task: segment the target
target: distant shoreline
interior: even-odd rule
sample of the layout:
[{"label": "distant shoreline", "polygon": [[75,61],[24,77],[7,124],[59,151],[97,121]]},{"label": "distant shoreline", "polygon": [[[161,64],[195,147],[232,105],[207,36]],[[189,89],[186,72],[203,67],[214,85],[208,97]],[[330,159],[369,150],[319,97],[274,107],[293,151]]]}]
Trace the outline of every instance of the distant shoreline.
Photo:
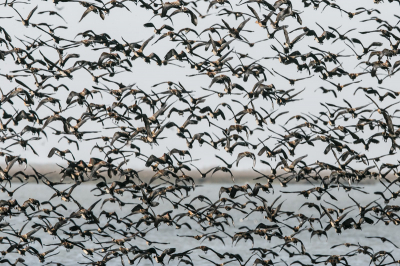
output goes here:
[{"label": "distant shoreline", "polygon": [[[187,175],[193,178],[196,184],[225,184],[230,183],[234,184],[252,183],[266,183],[266,178],[262,178],[255,180],[254,179],[261,176],[261,175],[251,170],[231,170],[232,173],[235,179],[234,183],[232,181],[229,173],[216,172],[212,177],[210,172],[206,178],[201,178],[199,173],[195,169],[190,172],[186,171]],[[60,174],[61,168],[53,165],[41,164],[43,165],[34,165],[35,169],[42,174],[49,173],[45,176],[52,182],[60,181],[62,174]],[[139,174],[142,181],[148,183],[152,176],[154,176],[155,172],[147,170],[142,170]],[[363,179],[361,183],[364,185],[373,184],[378,182],[378,178],[372,177],[371,178]],[[18,171],[22,171],[28,175],[32,175],[35,173],[29,165],[24,172],[22,168],[11,172],[11,175]],[[109,179],[106,172],[102,175],[106,177],[107,182],[111,182],[120,180],[119,174]],[[309,182],[302,180],[298,182],[291,182],[291,184],[310,184]],[[393,174],[386,177],[389,180],[395,180],[397,177]],[[321,176],[325,176],[329,175],[329,171],[321,172]],[[69,183],[73,180],[70,178],[65,178],[64,183]],[[88,180],[87,183],[97,182],[102,179]],[[31,178],[26,182],[32,183],[36,183],[35,179]],[[311,184],[312,183],[317,185],[321,183],[310,179]],[[268,175],[272,172],[268,170],[263,173]],[[18,179],[14,178],[12,182],[20,182]],[[278,171],[277,175],[284,173],[284,171]],[[173,182],[174,178],[171,178],[166,180]],[[210,169],[201,169],[201,171],[206,171]],[[280,181],[277,180],[273,182],[275,184]],[[154,183],[160,183],[158,180]]]}]

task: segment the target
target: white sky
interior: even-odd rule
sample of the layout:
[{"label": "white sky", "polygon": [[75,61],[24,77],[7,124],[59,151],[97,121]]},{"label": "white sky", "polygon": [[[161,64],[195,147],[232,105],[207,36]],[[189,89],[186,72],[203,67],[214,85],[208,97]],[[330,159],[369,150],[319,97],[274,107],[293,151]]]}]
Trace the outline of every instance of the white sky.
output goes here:
[{"label": "white sky", "polygon": [[[122,43],[121,37],[130,42],[145,40],[154,34],[152,28],[144,28],[143,24],[150,20],[152,13],[136,6],[133,2],[124,2],[131,12],[124,9],[113,8],[104,21],[96,14],[90,13],[79,23],[80,18],[85,10],[79,3],[59,3],[56,8],[50,1],[31,1],[29,5],[19,4],[14,5],[25,18],[32,8],[39,4],[38,9],[31,19],[32,23],[45,22],[54,25],[63,25],[68,26],[68,30],[60,29],[56,31],[56,35],[71,40],[80,32],[91,29],[98,34],[105,33]],[[315,114],[326,110],[318,103],[325,102],[346,106],[342,99],[347,99],[354,107],[370,102],[360,90],[354,97],[353,92],[359,86],[377,88],[377,80],[367,75],[361,76],[362,82],[345,88],[336,99],[330,94],[324,94],[320,91],[314,92],[320,85],[332,89],[330,84],[321,80],[315,72],[314,78],[296,83],[295,92],[305,89],[303,93],[297,97],[303,100],[279,107],[279,112],[288,110],[290,113],[279,118],[277,125],[268,126],[275,131],[282,132],[278,124],[282,123],[292,116],[302,112]],[[132,72],[119,74],[112,78],[127,85],[135,83],[140,88],[149,93],[152,85],[164,81],[170,80],[176,82],[180,81],[187,89],[197,91],[193,94],[197,97],[209,94],[200,87],[208,87],[211,80],[206,76],[186,77],[186,75],[197,73],[184,63],[176,62],[185,68],[180,68],[172,65],[159,67],[153,62],[147,65],[141,58],[133,61]],[[389,43],[377,33],[361,35],[359,31],[374,30],[379,24],[374,21],[363,23],[358,22],[371,17],[364,13],[350,20],[345,13],[341,14],[339,10],[328,7],[321,13],[323,5],[316,11],[312,7],[304,9],[301,1],[293,1],[294,9],[305,11],[301,15],[303,25],[315,30],[319,34],[323,33],[315,23],[316,21],[327,30],[329,26],[338,28],[341,33],[353,28],[357,29],[348,35],[353,38],[359,38],[366,46],[375,41],[381,41],[384,45],[378,49],[389,48]],[[88,142],[80,142],[80,148],[78,152],[74,145],[69,146],[65,140],[57,143],[59,136],[53,136],[51,128],[46,128],[50,140],[43,138],[33,144],[40,156],[35,156],[29,149],[13,148],[14,153],[27,158],[30,164],[37,164],[63,162],[59,157],[47,158],[48,153],[53,146],[57,147],[61,150],[69,149],[74,153],[76,160],[82,159],[88,161],[90,157],[103,157],[97,151],[90,155],[90,150],[96,141]],[[0,23],[12,37],[14,46],[25,48],[16,38],[27,39],[24,35],[34,38],[41,36],[41,40],[50,40],[49,36],[37,29],[23,27],[17,14],[11,7],[0,7],[0,17],[15,16],[11,19],[1,19]],[[216,151],[207,145],[200,148],[195,143],[195,148],[190,151],[193,157],[202,159],[194,164],[200,168],[220,165],[213,154],[217,154],[231,162],[236,159],[237,153],[251,149],[240,146],[231,156],[224,151],[223,147]],[[356,1],[336,1],[343,9],[354,12],[357,7],[378,8],[382,14],[372,13],[394,25],[398,20],[393,14],[399,14],[399,5],[386,3],[378,5],[366,0]],[[162,134],[169,138],[158,141],[161,145],[150,150],[149,146],[138,142],[144,154],[160,156],[170,148],[187,149],[185,141],[175,135],[177,129],[170,129]],[[256,44],[251,50],[248,45],[235,41],[232,44],[233,49],[241,53],[247,53],[254,58],[269,57],[277,55],[270,47],[271,43],[279,48],[279,44],[274,39]],[[317,44],[312,37],[307,37],[295,45],[293,51],[298,50],[303,53],[311,51],[308,45],[337,53],[345,48],[344,54],[354,54],[340,39],[332,45],[330,40],[321,45]],[[80,92],[84,88],[92,89],[93,83],[90,74],[83,69],[73,73],[73,80],[63,79],[50,81],[55,85],[63,83],[74,91]],[[308,153],[307,163],[318,161],[332,162],[333,154],[323,155],[326,143],[316,142],[314,147],[302,145],[296,149],[296,158]],[[307,72],[298,73],[295,65],[284,66],[276,60],[263,60],[259,62],[269,69],[273,69],[291,78],[296,78],[308,76]],[[176,43],[169,42],[168,37],[152,46],[158,35],[145,50],[145,54],[157,53],[161,59],[172,47],[179,52],[185,48],[181,45],[175,48]],[[216,16],[218,9],[213,9],[209,12],[215,15],[200,20],[196,29],[198,33],[215,23],[221,23],[221,17],[236,28],[243,20]],[[151,20],[158,28],[165,23],[174,27],[175,31],[187,27],[194,27],[185,13],[173,17],[174,25],[169,20],[163,21],[159,16]],[[227,102],[238,112],[242,107],[229,99],[237,99],[247,104],[248,99],[238,95],[220,98],[215,95],[208,98],[206,104],[214,107],[222,101]],[[255,32],[242,34],[252,42],[266,38],[267,32],[259,27],[252,19],[244,28]],[[92,51],[88,48],[80,47],[66,52],[80,54],[79,60],[96,60],[104,50]],[[274,77],[267,73],[266,85],[273,83],[277,89],[287,90],[292,88],[287,81],[276,75]],[[388,153],[389,145],[382,142],[378,145],[371,145],[370,152],[365,154],[372,157]],[[348,72],[362,72],[362,68],[355,66],[360,62],[353,57],[340,60]],[[6,61],[0,61],[0,73],[5,74],[18,68],[9,55]],[[206,122],[202,121],[199,125],[189,127],[192,133],[207,131],[222,136],[217,128],[209,129]],[[112,136],[114,131],[105,131],[99,123],[87,122],[80,130],[102,130],[101,135]],[[396,75],[386,79],[381,86],[397,90],[400,78]],[[18,86],[15,82],[9,83],[6,78],[0,77],[0,86],[5,94]],[[247,82],[231,77],[232,81],[240,84],[249,91],[257,81],[253,76]],[[227,120],[212,121],[224,127],[234,124],[230,112],[224,108]],[[264,125],[265,133],[259,131],[248,140],[252,143],[258,143],[257,138],[265,139],[270,133]],[[103,100],[97,94],[92,102],[111,104],[115,98],[103,93]],[[58,55],[54,49],[43,48],[39,49],[52,61],[57,61]],[[289,31],[300,26],[294,18],[288,18],[280,24],[289,26]],[[64,108],[68,93],[61,88],[53,97],[60,99]],[[57,10],[68,23],[67,25],[60,17],[37,14],[46,10]],[[262,107],[268,110],[272,109],[271,102],[260,99],[255,101],[256,107]],[[143,162],[132,157],[127,167],[134,168],[143,168]],[[85,109],[77,107],[65,113],[78,118]],[[256,126],[253,116],[247,116],[244,122],[253,130]],[[34,89],[33,76],[19,79]],[[332,82],[351,83],[350,77],[332,78]],[[234,10],[250,13],[246,5],[237,6],[232,2]],[[27,110],[19,99],[14,98],[16,110]],[[52,113],[43,107],[38,110],[39,117],[44,117]],[[185,121],[175,113],[169,120],[181,124]],[[198,11],[206,13],[208,3],[198,3]],[[239,166],[240,170],[249,169],[250,162],[245,159]],[[352,148],[363,154],[363,145],[350,144]],[[210,49],[207,53],[201,47],[197,52],[206,57],[211,55]],[[303,122],[292,120],[286,127],[291,128]],[[385,162],[395,162],[399,157],[395,155],[385,159]],[[61,122],[54,122],[50,126],[62,130]],[[18,132],[28,123],[24,121],[14,129]],[[223,85],[216,84],[211,89],[223,91]],[[265,143],[272,149],[276,141],[271,139]],[[277,33],[277,38],[284,43],[283,31]],[[9,113],[13,112],[8,103],[2,107]],[[381,105],[386,106],[395,101],[388,98]],[[167,86],[153,88],[155,92],[166,90]],[[208,32],[200,36],[203,41],[208,41]],[[377,132],[367,129],[365,136],[369,136]],[[355,43],[355,51],[362,53],[361,47]],[[144,123],[134,120],[133,125],[139,127]],[[326,63],[329,70],[337,66],[332,63]],[[234,66],[239,64],[235,57],[230,63]],[[301,31],[289,35],[291,39],[295,38]],[[196,39],[194,33],[189,33],[187,38]],[[354,163],[353,168],[362,168],[365,166]],[[264,166],[258,162],[256,168],[263,170]],[[244,59],[244,64],[250,64],[252,59]],[[34,57],[41,60],[40,54],[36,51]],[[147,107],[142,107],[148,114],[152,113]],[[97,144],[103,146],[104,142],[98,139]],[[8,50],[3,43],[0,50]],[[67,68],[76,60],[69,60]],[[96,70],[96,76],[105,72]],[[350,120],[351,124],[357,124],[357,120]],[[398,31],[393,29],[393,34],[400,35]],[[115,88],[110,84],[102,82],[111,88]],[[395,119],[393,124],[398,124],[399,119]],[[176,108],[185,107],[179,103]],[[30,138],[29,132],[23,138]],[[52,92],[50,87],[44,92]],[[256,5],[252,6],[260,13]],[[257,158],[265,160],[265,156]],[[395,57],[390,62],[395,63]],[[65,41],[61,45],[69,44]],[[213,38],[218,39],[214,33]]]}]

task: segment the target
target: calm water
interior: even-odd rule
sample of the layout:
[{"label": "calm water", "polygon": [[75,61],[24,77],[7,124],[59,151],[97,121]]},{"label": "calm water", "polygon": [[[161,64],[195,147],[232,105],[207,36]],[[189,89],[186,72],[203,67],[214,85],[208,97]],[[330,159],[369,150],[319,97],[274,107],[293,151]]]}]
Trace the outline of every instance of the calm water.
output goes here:
[{"label": "calm water", "polygon": [[[399,252],[392,244],[384,243],[377,239],[366,239],[365,236],[385,236],[400,246],[400,231],[393,225],[386,226],[381,222],[375,225],[363,224],[362,230],[347,230],[339,235],[332,228],[328,233],[328,241],[323,235],[320,239],[315,235],[310,241],[310,233],[306,230],[297,236],[302,240],[310,254],[330,254],[343,255],[355,249],[355,247],[341,247],[331,250],[331,246],[345,242],[356,243],[373,247],[375,252],[380,250],[393,251],[394,258],[399,259]],[[232,253],[240,253],[245,262],[251,254],[249,250],[253,244],[249,241],[245,242],[243,240],[233,246],[230,238],[224,238],[225,246],[218,240],[210,242],[206,239],[202,244],[193,238],[177,237],[177,235],[193,235],[202,234],[200,226],[196,222],[185,216],[179,223],[188,222],[192,227],[192,231],[184,227],[178,230],[173,226],[162,225],[156,230],[150,231],[145,237],[151,241],[166,242],[170,244],[156,246],[162,250],[166,248],[175,247],[178,253],[200,245],[206,245],[221,253],[228,251]],[[254,213],[247,219],[242,219],[247,215],[231,209],[229,214],[233,216],[236,225],[229,227],[225,226],[225,230],[231,235],[240,231],[238,227],[245,226],[253,229],[260,223],[270,224],[261,213]],[[28,184],[16,192],[15,197],[21,205],[27,198],[35,198],[41,202],[49,199],[54,192],[43,185]],[[61,247],[55,252],[61,252],[56,256],[46,259],[46,263],[51,261],[60,262],[66,265],[76,265],[76,261],[83,262],[89,262],[82,255],[82,251],[76,247],[69,251]],[[296,194],[284,194],[278,203],[285,199],[281,210],[298,212],[299,207],[305,202],[321,203],[328,208],[328,205],[322,201],[318,202],[313,195],[307,200],[303,197]],[[73,191],[72,196],[86,208],[87,208],[98,199],[92,195],[99,192],[89,192],[95,184],[82,184]],[[207,184],[201,187],[197,187],[195,191],[190,192],[191,197],[182,202],[189,203],[192,197],[202,194],[214,201],[218,199],[220,184]],[[364,194],[353,191],[349,193],[364,206],[379,197],[372,193],[383,188],[379,185],[367,185],[363,189],[371,194]],[[342,208],[354,204],[343,191],[332,190],[331,192],[339,201],[335,202],[330,199],[328,195],[323,195],[324,199]],[[197,255],[205,256],[219,264],[230,259],[219,260],[217,256],[211,252],[205,255],[202,251],[196,250],[190,255],[195,265],[211,265],[202,259]],[[284,242],[274,237],[271,242],[253,234],[255,241],[254,247],[271,248]],[[116,211],[119,217],[129,214],[134,205],[127,205],[121,210],[117,204],[106,203],[102,209],[106,211]],[[300,260],[306,264],[311,262],[305,257],[296,256],[291,259],[283,250],[274,261],[284,260],[289,263],[295,260]],[[350,265],[368,265],[370,261],[369,257],[365,255],[359,255],[348,259]],[[57,198],[52,200],[52,204],[64,203],[69,210],[56,209],[61,213],[67,215],[78,209],[74,203],[66,203]],[[268,194],[264,192],[259,192],[271,204],[283,188],[274,183],[275,193]],[[9,221],[14,228],[21,228],[26,218],[21,216],[12,218],[6,217],[4,221]],[[59,241],[41,230],[35,236],[42,238],[43,244],[55,243]],[[157,215],[173,208],[170,203],[165,202],[153,209]],[[319,217],[318,213],[314,208],[310,209],[305,206],[299,211],[308,216]],[[129,243],[143,249],[149,248],[143,239],[137,238]],[[291,185],[284,190],[291,191],[309,189],[310,185]],[[40,262],[32,255],[27,255],[24,262],[30,265],[36,265]],[[138,199],[131,200],[130,193],[125,193],[120,199],[125,202],[139,203]],[[358,222],[358,211],[355,207],[347,217],[352,217]],[[35,217],[22,232],[27,233],[34,222],[43,223]],[[107,265],[121,265],[120,257],[110,261]],[[44,252],[52,247],[41,248],[39,244],[32,244],[40,252]],[[82,242],[88,248],[98,248],[99,246],[89,242]],[[284,222],[294,226],[299,224],[295,218]],[[282,230],[285,235],[291,234],[292,230],[283,226]],[[18,254],[8,254],[7,257],[12,263]],[[100,202],[94,209],[94,214],[100,214]],[[197,201],[192,204],[197,208],[206,204]],[[173,212],[172,216],[186,211],[181,208]],[[96,225],[84,225],[85,229],[96,229]],[[152,265],[149,261],[142,260],[139,265]],[[125,225],[119,225],[113,220],[114,225],[125,230]],[[70,240],[76,241],[83,240],[79,235]],[[139,219],[141,215],[131,216],[132,221]],[[104,215],[101,220],[101,225],[105,224],[107,220]],[[235,201],[243,202],[247,201],[243,196]],[[95,254],[92,258],[96,261],[102,258]],[[179,260],[171,261],[170,265],[177,265]],[[246,211],[253,209],[253,205],[247,205]],[[251,265],[257,256],[254,256],[247,265]],[[81,224],[86,221],[80,218],[76,223]],[[323,227],[327,225],[327,219],[323,218]],[[140,230],[145,231],[147,226],[141,225]],[[0,249],[5,250],[7,245],[1,244]],[[57,186],[60,190],[70,185]],[[74,224],[69,223],[64,229],[67,229]],[[112,234],[116,238],[123,238],[123,236]],[[212,232],[217,231],[211,228],[205,232]],[[314,223],[315,229],[320,229],[318,224]],[[221,186],[232,186],[232,182]],[[1,193],[2,199],[6,199],[4,193]],[[395,200],[389,204],[399,204]],[[307,222],[302,228],[309,227]],[[59,232],[61,236],[67,238],[63,233]],[[220,237],[226,237],[221,231]],[[280,220],[287,218],[284,214]],[[228,265],[239,265],[235,262]],[[57,221],[51,218],[53,224]],[[49,204],[42,207],[49,208]],[[135,257],[131,253],[129,258]],[[266,259],[273,259],[269,255]],[[14,189],[18,184],[13,184]],[[169,194],[174,201],[174,196]],[[222,197],[228,197],[226,193]],[[390,262],[389,258],[384,262]],[[134,228],[129,231],[135,232]],[[103,199],[108,198],[106,194]],[[125,263],[129,263],[125,258]],[[278,252],[279,248],[274,249]],[[167,262],[168,258],[163,261]]]}]

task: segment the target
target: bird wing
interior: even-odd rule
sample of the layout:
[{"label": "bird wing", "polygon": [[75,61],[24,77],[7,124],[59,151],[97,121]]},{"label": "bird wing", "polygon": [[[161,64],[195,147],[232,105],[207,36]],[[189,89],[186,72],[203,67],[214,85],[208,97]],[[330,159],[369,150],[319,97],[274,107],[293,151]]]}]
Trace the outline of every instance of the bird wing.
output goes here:
[{"label": "bird wing", "polygon": [[32,9],[28,16],[26,20],[29,21],[32,16],[37,9],[38,8],[38,4],[34,9]]},{"label": "bird wing", "polygon": [[303,156],[302,156],[294,160],[291,164],[292,167],[295,167],[296,165],[297,164],[303,159],[307,157],[309,155],[305,155]]},{"label": "bird wing", "polygon": [[148,44],[154,37],[154,35],[152,36],[145,41],[140,48],[140,50],[142,50],[143,51]]},{"label": "bird wing", "polygon": [[86,10],[81,17],[81,20],[80,18],[79,22],[91,12],[95,10],[96,9],[92,7],[94,6],[89,6]]}]

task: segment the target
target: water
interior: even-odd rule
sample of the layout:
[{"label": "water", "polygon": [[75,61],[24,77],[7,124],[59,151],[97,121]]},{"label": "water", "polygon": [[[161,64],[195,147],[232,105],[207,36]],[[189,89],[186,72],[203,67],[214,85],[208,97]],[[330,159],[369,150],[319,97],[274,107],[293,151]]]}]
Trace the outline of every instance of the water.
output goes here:
[{"label": "water", "polygon": [[[330,249],[334,245],[346,242],[372,246],[375,252],[382,250],[393,251],[392,255],[397,258],[399,254],[398,250],[389,243],[383,243],[378,239],[367,239],[366,236],[383,236],[399,244],[397,231],[394,225],[385,226],[383,221],[373,225],[363,224],[361,230],[346,230],[342,234],[338,234],[332,229],[328,231],[328,238],[315,236],[310,240],[310,233],[306,230],[295,236],[302,240],[309,254],[330,254],[343,255],[357,248],[355,247],[346,248],[342,246],[334,249]],[[145,238],[152,241],[170,243],[165,245],[154,245],[162,250],[174,247],[178,253],[204,244],[220,253],[228,252],[240,254],[245,262],[252,253],[249,249],[253,246],[251,242],[242,240],[233,246],[231,239],[221,232],[217,234],[223,238],[225,246],[218,240],[201,242],[189,237],[180,237],[176,235],[196,235],[205,233],[197,223],[186,216],[177,223],[190,223],[192,231],[183,225],[179,230],[172,226],[161,224],[158,229],[149,231]],[[323,200],[327,200],[342,208],[354,204],[343,190],[332,190],[331,193],[339,200],[335,202],[325,194],[319,203],[313,195],[307,200],[296,194],[284,194],[277,203],[284,201],[281,210],[298,212],[299,207],[305,202],[314,202],[329,207]],[[247,229],[238,230],[242,226],[247,226],[254,229],[259,223],[272,224],[264,218],[265,213],[254,212],[249,218],[242,219],[247,215],[235,210],[227,211],[221,208],[221,212],[227,212],[234,218],[235,226],[224,226],[226,231],[231,235]],[[42,202],[48,200],[54,192],[44,185],[28,184],[15,193],[15,198],[20,203],[29,198],[34,198]],[[60,254],[46,259],[46,263],[51,261],[60,262],[66,265],[76,265],[76,261],[83,262],[90,262],[83,256],[84,252],[75,246],[71,251],[61,247],[56,250]],[[72,196],[80,203],[87,208],[98,199],[92,195],[98,193],[98,191],[89,192],[95,186],[91,184],[81,184],[73,191]],[[219,190],[221,186],[232,186],[232,184],[206,184],[189,193],[192,196],[181,203],[189,203],[192,198],[198,195],[206,195],[213,202],[218,199]],[[363,188],[370,194],[350,192],[351,196],[364,205],[379,197],[372,192],[381,189],[380,185],[368,185]],[[212,251],[205,255],[203,251],[195,250],[190,255],[195,265],[210,265],[210,263],[202,259],[198,255],[204,256],[218,263],[228,261],[229,257],[221,261]],[[275,198],[282,194],[279,190],[292,191],[309,189],[311,185],[294,185],[283,189],[274,183],[275,194],[259,193],[271,204]],[[254,234],[254,246],[269,249],[285,242],[275,237],[270,242]],[[107,202],[103,207],[106,212],[115,211],[120,218],[129,214],[134,205],[126,205],[122,210],[115,204]],[[310,264],[308,257],[295,256],[291,259],[285,251],[281,251],[275,260],[270,254],[264,259],[272,259],[277,262],[281,259],[288,263],[297,260]],[[66,216],[78,210],[76,204],[69,202],[63,202],[59,197],[52,199],[53,205],[64,203],[68,210],[58,209],[56,211]],[[347,259],[351,265],[368,265],[370,261],[369,255],[359,255]],[[18,231],[26,221],[26,217],[19,216],[14,218],[4,217],[4,221],[8,221]],[[56,243],[60,241],[41,230],[35,236],[40,237],[44,244]],[[160,205],[153,210],[157,215],[173,208],[169,202],[160,200]],[[316,209],[305,206],[299,211],[307,216],[320,217]],[[129,243],[142,249],[147,249],[146,241],[140,238],[132,239]],[[125,192],[120,198],[125,203],[140,203],[138,198],[133,200],[129,192]],[[39,263],[37,258],[28,254],[24,258],[27,265],[34,265]],[[29,231],[33,223],[44,223],[37,218],[33,218],[31,222],[24,229],[23,234]],[[40,252],[48,251],[51,247],[41,247],[40,244],[35,243],[31,245]],[[88,241],[82,242],[86,248],[99,248],[100,246]],[[357,208],[353,208],[352,212],[347,217],[353,217],[357,222],[359,217]],[[109,261],[107,265],[121,265],[120,257],[118,257]],[[284,222],[292,226],[300,224],[296,219],[291,219]],[[293,231],[282,225],[283,235],[290,235]],[[186,211],[181,207],[171,213],[171,217]],[[6,258],[13,262],[17,258],[17,254],[7,254]],[[97,216],[101,211],[101,201],[93,210]],[[198,208],[207,204],[195,200],[192,205]],[[142,232],[153,227],[142,224],[139,228]],[[126,230],[125,226],[112,221],[116,228]],[[84,229],[97,229],[97,225],[83,225]],[[72,237],[71,241],[79,241],[84,240],[80,235]],[[150,260],[142,260],[138,265],[151,265]],[[124,237],[106,230],[116,239]],[[103,225],[108,221],[103,215],[99,223]],[[244,203],[248,200],[241,196],[236,201]],[[134,221],[140,218],[141,214],[129,217]],[[77,224],[83,224],[86,220],[80,219],[75,219]],[[101,256],[93,255],[93,261],[101,260]],[[60,190],[65,189],[71,185],[56,186]],[[70,223],[61,229],[67,230],[74,224]],[[7,249],[8,245],[3,243],[0,247],[1,250]],[[255,207],[249,204],[245,210],[249,211]],[[326,216],[322,220],[324,228],[327,224]],[[110,240],[96,236],[100,242]],[[169,198],[178,201],[174,195],[168,194]],[[170,265],[176,265],[178,260],[170,261]],[[216,228],[210,228],[205,232],[214,232]],[[63,238],[68,238],[59,230],[59,235]],[[48,220],[54,225],[56,219],[52,218]],[[286,215],[282,215],[280,221],[286,220]],[[318,224],[314,223],[314,229],[320,229]],[[256,258],[255,255],[248,264],[249,266]],[[104,195],[99,198],[105,199],[111,196]],[[311,227],[307,222],[302,228]],[[2,199],[9,199],[4,197],[6,193],[1,193]],[[287,248],[292,252],[296,252],[294,248]],[[48,204],[41,208],[51,208]],[[235,261],[229,265],[239,265]],[[278,252],[280,248],[275,248],[274,252]],[[129,254],[132,260],[135,255]],[[137,231],[133,229],[129,229],[133,233]],[[251,198],[260,204],[259,200]],[[226,193],[221,197],[228,197]],[[125,263],[129,263],[125,256]],[[33,213],[30,209],[27,213]],[[13,184],[14,189],[17,184]],[[392,200],[391,204],[396,204]],[[119,248],[115,244],[114,248]],[[111,244],[102,244],[106,246]]]}]

